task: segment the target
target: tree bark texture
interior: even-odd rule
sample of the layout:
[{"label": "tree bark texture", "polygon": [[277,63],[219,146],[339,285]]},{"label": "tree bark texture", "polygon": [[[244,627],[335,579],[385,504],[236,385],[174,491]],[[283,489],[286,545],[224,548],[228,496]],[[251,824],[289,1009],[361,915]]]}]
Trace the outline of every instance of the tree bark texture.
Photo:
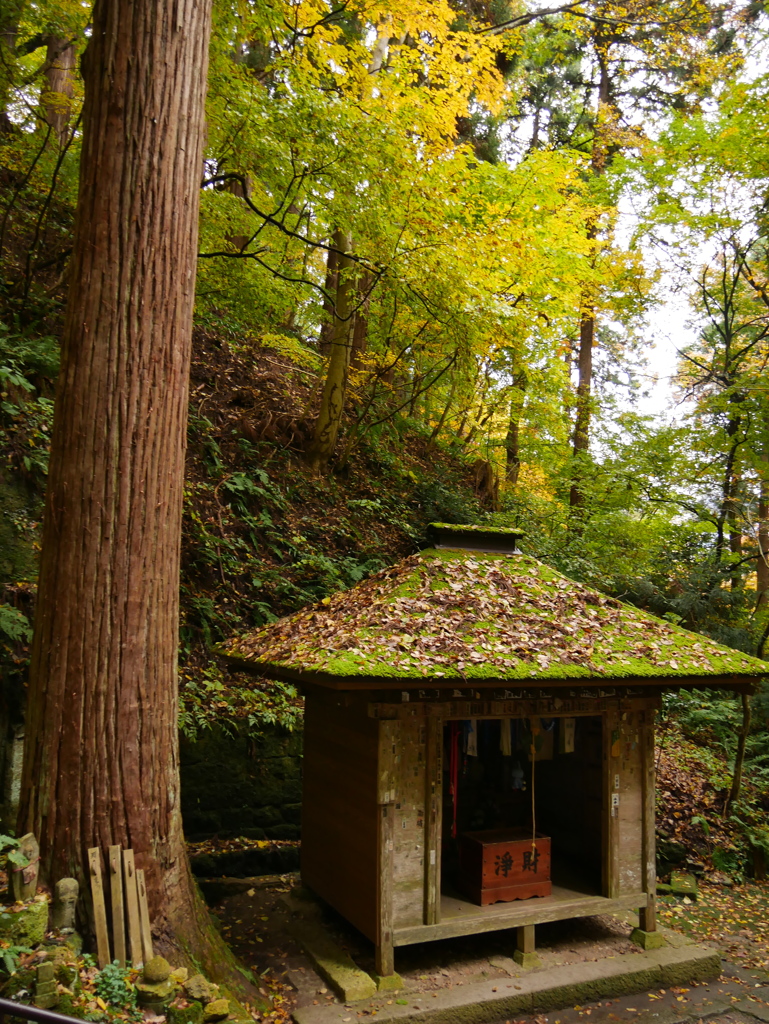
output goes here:
[{"label": "tree bark texture", "polygon": [[[323,304],[324,318],[321,324],[320,331],[319,346],[320,352],[324,357],[329,355],[331,348],[331,344],[336,328],[334,314],[336,302],[336,296],[338,285],[338,253],[334,251],[328,251],[324,290],[325,294]],[[335,246],[333,238],[337,236],[332,236],[332,242]]]},{"label": "tree bark texture", "polygon": [[[308,462],[317,473],[326,467],[334,451],[344,409],[351,354],[352,301],[355,290],[355,284],[350,273],[352,261],[348,255],[338,257],[336,276],[337,280],[333,335],[329,338],[329,362],[313,439],[307,453]],[[333,235],[333,247],[346,254],[352,249],[350,234],[337,229]]]},{"label": "tree bark texture", "polygon": [[520,446],[520,427],[528,382],[528,377],[525,368],[521,367],[514,372],[513,379],[514,392],[511,398],[507,432],[505,441],[506,457],[506,479],[509,486],[514,488],[517,484],[521,467]]},{"label": "tree bark texture", "polygon": [[758,509],[758,549],[756,573],[756,611],[763,610],[769,603],[769,455],[763,454],[761,460],[760,491]]},{"label": "tree bark texture", "polygon": [[365,272],[360,278],[357,284],[357,308],[354,316],[351,349],[351,367],[360,368],[362,361],[362,357],[366,351],[368,338],[368,331],[373,275],[369,272]]},{"label": "tree bark texture", "polygon": [[8,113],[10,95],[13,85],[14,74],[16,61],[15,52],[17,41],[19,23],[24,6],[22,0],[4,0],[0,7],[0,133],[8,133],[14,129]]},{"label": "tree bark texture", "polygon": [[583,312],[580,324],[580,336],[578,358],[578,383],[576,399],[576,416],[573,437],[573,453],[575,457],[574,475],[570,493],[570,507],[575,508],[584,507],[584,496],[579,461],[586,456],[589,450],[589,435],[591,412],[591,393],[595,320],[593,308],[588,306]]},{"label": "tree bark texture", "polygon": [[178,591],[183,480],[210,12],[210,0],[96,0],[92,36],[83,59],[85,87],[82,159],[70,290],[55,411],[29,690],[20,825],[40,838],[42,876],[50,883],[63,876],[87,879],[87,848],[118,844],[135,849],[137,864],[145,870],[153,929],[163,945],[178,939],[195,951],[204,920],[197,910],[183,839],[179,800],[177,701]]},{"label": "tree bark texture", "polygon": [[67,140],[67,130],[72,111],[72,100],[74,93],[74,80],[76,61],[76,53],[74,45],[70,40],[57,36],[48,36],[46,40],[47,49],[46,62],[46,91],[42,97],[46,121],[52,128],[60,148],[63,148]]},{"label": "tree bark texture", "polygon": [[731,786],[724,809],[724,816],[726,816],[734,803],[738,800],[741,790],[743,768],[747,741],[750,731],[752,714],[751,709],[750,696],[742,693],[741,697],[742,711],[742,724],[738,736],[738,742]]},{"label": "tree bark texture", "polygon": [[[580,317],[580,334],[578,358],[578,384],[576,398],[576,416],[573,436],[574,472],[570,495],[570,508],[584,508],[585,498],[582,482],[582,467],[580,463],[589,453],[593,360],[593,350],[596,339],[596,312],[594,298],[586,295]],[[612,95],[612,88],[608,60],[609,41],[604,31],[599,29],[594,40],[594,46],[599,68],[598,107],[591,156],[591,167],[594,175],[600,177],[604,175],[615,151],[606,141],[602,121],[607,116],[616,116],[616,108]],[[597,237],[596,225],[592,220],[587,227],[588,241],[595,241]]]}]

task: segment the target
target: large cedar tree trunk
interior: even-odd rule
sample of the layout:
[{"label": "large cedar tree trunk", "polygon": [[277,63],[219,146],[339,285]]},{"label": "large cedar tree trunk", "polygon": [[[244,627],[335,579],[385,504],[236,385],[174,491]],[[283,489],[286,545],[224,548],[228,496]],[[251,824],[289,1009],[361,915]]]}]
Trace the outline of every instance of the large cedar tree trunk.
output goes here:
[{"label": "large cedar tree trunk", "polygon": [[28,701],[20,828],[40,837],[42,877],[50,883],[65,875],[86,881],[86,849],[118,844],[132,848],[147,876],[152,924],[163,949],[180,944],[206,963],[216,945],[196,900],[183,841],[179,796],[177,708],[177,653],[180,541],[190,353],[211,0],[96,0],[91,38],[83,60],[85,94],[81,172],[70,291],[55,412]]}]

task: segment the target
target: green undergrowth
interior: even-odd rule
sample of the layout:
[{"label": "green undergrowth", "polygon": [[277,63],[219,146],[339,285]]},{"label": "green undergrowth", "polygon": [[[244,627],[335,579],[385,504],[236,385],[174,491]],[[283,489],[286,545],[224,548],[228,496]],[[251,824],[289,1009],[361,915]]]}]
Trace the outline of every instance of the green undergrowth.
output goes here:
[{"label": "green undergrowth", "polygon": [[365,439],[344,469],[321,477],[311,475],[301,455],[303,422],[291,410],[306,408],[311,399],[307,366],[295,364],[285,350],[227,347],[212,334],[199,331],[196,337],[184,521],[181,636],[182,728],[191,737],[215,722],[238,722],[255,731],[273,723],[292,729],[303,710],[295,688],[233,670],[215,658],[212,649],[237,635],[344,591],[417,549],[424,540],[430,521],[476,522],[482,515],[473,491],[471,466],[430,441],[426,428],[399,415]]},{"label": "green undergrowth", "polygon": [[[180,650],[180,726],[191,739],[216,723],[257,731],[276,724],[292,730],[302,713],[302,702],[293,687],[229,670],[214,654],[215,644],[350,587],[418,548],[431,521],[476,522],[482,514],[474,493],[472,464],[430,441],[427,427],[400,414],[369,432],[343,470],[318,478],[310,474],[302,457],[310,419],[313,391],[318,385],[318,366],[297,359],[292,346],[266,337],[259,341],[240,335],[236,326],[209,316],[201,320],[194,337],[182,543]],[[0,327],[0,587],[0,659],[21,684],[28,654],[58,351],[58,342],[43,318],[23,329]]]},{"label": "green undergrowth", "polygon": [[[658,854],[664,862],[668,857],[674,862],[669,865],[691,870],[707,879],[714,872],[734,883],[765,876],[769,865],[769,795],[764,764],[764,721],[757,721],[748,739],[739,797],[727,806],[734,772],[737,730],[741,719],[741,704],[738,695],[727,698],[715,690],[665,695],[658,728],[657,775],[657,816]],[[764,698],[763,690],[752,698],[757,709],[761,708]]]}]

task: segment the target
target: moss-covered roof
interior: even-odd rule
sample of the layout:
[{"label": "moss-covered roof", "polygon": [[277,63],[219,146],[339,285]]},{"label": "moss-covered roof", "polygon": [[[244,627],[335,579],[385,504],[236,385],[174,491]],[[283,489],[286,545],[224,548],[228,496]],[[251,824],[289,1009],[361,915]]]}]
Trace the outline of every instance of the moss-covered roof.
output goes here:
[{"label": "moss-covered roof", "polygon": [[244,635],[224,647],[223,653],[267,675],[340,677],[351,683],[388,678],[407,682],[477,680],[521,681],[558,679],[643,680],[685,684],[726,677],[752,681],[769,672],[763,662],[647,614],[571,580],[529,556],[430,549],[415,555],[316,605]]}]

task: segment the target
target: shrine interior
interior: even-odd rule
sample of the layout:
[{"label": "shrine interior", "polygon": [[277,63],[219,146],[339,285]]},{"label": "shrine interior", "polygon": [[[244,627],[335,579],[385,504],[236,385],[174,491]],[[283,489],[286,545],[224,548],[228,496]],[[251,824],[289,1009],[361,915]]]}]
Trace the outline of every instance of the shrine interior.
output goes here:
[{"label": "shrine interior", "polygon": [[[513,719],[485,719],[446,722],[443,732],[443,823],[441,869],[441,892],[460,897],[466,888],[460,869],[459,841],[462,834],[512,828],[532,829],[532,817],[537,834],[551,837],[553,885],[591,895],[602,895],[603,799],[602,719],[599,715],[569,718]],[[531,760],[532,729],[537,753],[534,765]]]}]

